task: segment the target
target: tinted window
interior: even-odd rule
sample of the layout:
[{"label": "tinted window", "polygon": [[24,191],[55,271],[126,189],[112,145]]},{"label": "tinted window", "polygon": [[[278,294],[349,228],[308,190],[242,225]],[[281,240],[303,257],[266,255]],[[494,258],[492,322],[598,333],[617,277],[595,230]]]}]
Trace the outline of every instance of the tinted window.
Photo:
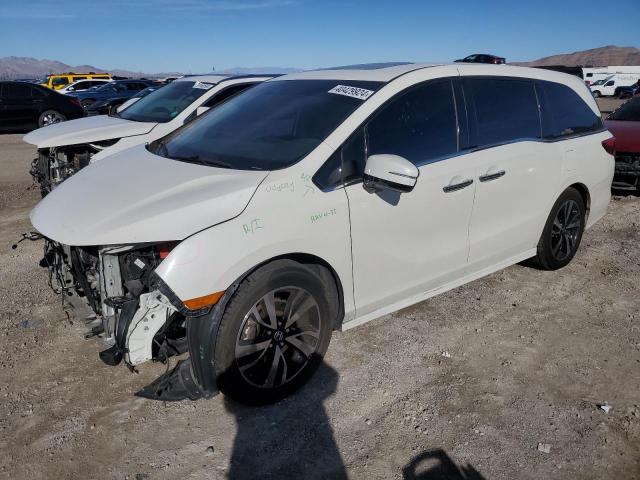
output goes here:
[{"label": "tinted window", "polygon": [[393,154],[401,156],[418,165],[458,152],[456,115],[451,82],[447,81],[426,84],[413,88],[382,107],[381,111],[366,126],[368,155],[381,154]]},{"label": "tinted window", "polygon": [[145,96],[140,100],[120,112],[120,117],[128,120],[144,122],[168,122],[178,115],[188,106],[208,91],[213,85],[198,82],[198,86],[194,81],[182,81],[172,83]]},{"label": "tinted window", "polygon": [[53,79],[52,84],[54,86],[61,86],[66,85],[70,82],[69,81],[67,77],[58,77]]},{"label": "tinted window", "polygon": [[47,96],[47,94],[40,89],[32,86],[31,89],[31,93],[32,97],[39,98],[43,98]]},{"label": "tinted window", "polygon": [[234,95],[256,84],[240,84],[238,85],[231,86],[223,90],[205,102],[203,106],[211,108],[222,103],[223,102]]},{"label": "tinted window", "polygon": [[319,80],[286,80],[263,83],[231,99],[178,130],[167,138],[151,145],[151,152],[179,160],[237,169],[273,170],[290,166],[306,156],[355,110],[363,103],[364,90],[375,91],[382,85],[378,82]]},{"label": "tinted window", "polygon": [[550,82],[538,81],[536,86],[542,102],[542,123],[543,137],[547,139],[553,139],[601,130],[602,123],[600,118],[573,89],[561,84]]},{"label": "tinted window", "polygon": [[611,114],[608,118],[609,120],[626,121],[640,121],[640,98],[639,98],[628,101]]},{"label": "tinted window", "polygon": [[9,84],[6,86],[5,95],[9,97],[31,97],[31,88],[29,85],[16,83],[17,84]]},{"label": "tinted window", "polygon": [[476,139],[475,144],[480,147],[504,143],[516,140],[531,138],[540,138],[540,120],[536,95],[532,81],[525,80],[494,78],[465,78],[464,83],[468,98],[472,99],[472,111],[475,111],[476,125]]},{"label": "tinted window", "polygon": [[348,184],[354,183],[361,180],[364,171],[366,160],[366,152],[364,138],[364,128],[361,127],[327,160],[314,176],[313,180],[321,189],[325,190]]}]

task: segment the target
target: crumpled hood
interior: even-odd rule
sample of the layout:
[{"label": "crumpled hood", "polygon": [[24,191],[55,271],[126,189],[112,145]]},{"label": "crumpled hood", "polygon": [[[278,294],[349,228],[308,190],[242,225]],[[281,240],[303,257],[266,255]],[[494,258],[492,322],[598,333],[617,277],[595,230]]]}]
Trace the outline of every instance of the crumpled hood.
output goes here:
[{"label": "crumpled hood", "polygon": [[32,211],[30,216],[33,226],[45,236],[60,243],[75,246],[98,245],[115,245],[174,240],[181,240],[198,231],[233,218],[241,213],[268,172],[235,170],[205,166],[177,161],[155,155],[147,151],[143,144],[111,155],[107,160],[91,164],[67,180],[43,199]]},{"label": "crumpled hood", "polygon": [[106,115],[101,115],[71,120],[43,127],[33,131],[24,136],[23,140],[40,148],[45,148],[80,144],[144,134],[149,132],[158,124],[150,122],[136,122]]},{"label": "crumpled hood", "polygon": [[640,152],[640,122],[634,121],[627,121],[605,120],[605,127],[612,133],[615,138],[616,152],[633,153]]}]

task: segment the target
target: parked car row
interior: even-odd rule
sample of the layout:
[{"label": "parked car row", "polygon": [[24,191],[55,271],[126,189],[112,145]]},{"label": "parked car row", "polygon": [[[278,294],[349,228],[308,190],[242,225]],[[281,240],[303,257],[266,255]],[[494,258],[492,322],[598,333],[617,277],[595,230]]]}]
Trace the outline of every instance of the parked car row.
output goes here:
[{"label": "parked car row", "polygon": [[[184,77],[147,95],[118,112],[113,112],[109,117],[104,115],[67,122],[32,132],[24,137],[25,141],[38,147],[38,157],[33,163],[31,172],[36,182],[40,185],[43,196],[86,165],[93,159],[98,160],[119,151],[137,145],[151,142],[166,135],[192,120],[206,110],[223,102],[230,97],[271,77],[267,76],[231,76],[210,75],[206,76]],[[92,108],[97,102],[87,108]]]},{"label": "parked car row", "polygon": [[32,166],[45,196],[31,213],[32,224],[45,240],[46,262],[60,292],[76,294],[92,308],[99,321],[92,330],[107,346],[99,356],[112,366],[123,362],[132,369],[144,362],[186,353],[190,356],[137,394],[163,400],[207,398],[220,391],[244,403],[275,402],[304,384],[322,360],[334,330],[349,329],[527,259],[548,271],[565,267],[576,254],[583,233],[605,214],[609,201],[617,142],[604,127],[595,101],[581,79],[551,71],[460,62],[452,65],[406,64],[366,66],[257,77],[210,76],[181,78],[124,108],[117,115],[90,117],[49,126],[26,135],[24,140],[38,146],[39,157]]}]

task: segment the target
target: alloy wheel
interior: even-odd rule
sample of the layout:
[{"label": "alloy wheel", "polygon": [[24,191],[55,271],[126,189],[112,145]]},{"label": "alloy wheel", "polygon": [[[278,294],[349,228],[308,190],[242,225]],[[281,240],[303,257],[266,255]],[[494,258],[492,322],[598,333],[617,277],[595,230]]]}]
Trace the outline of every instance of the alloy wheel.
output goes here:
[{"label": "alloy wheel", "polygon": [[287,384],[303,370],[316,352],[319,344],[322,321],[318,304],[312,295],[305,290],[297,287],[283,287],[269,292],[257,301],[245,316],[237,337],[235,348],[235,360],[239,371],[245,380],[256,387],[273,389]]},{"label": "alloy wheel", "polygon": [[575,251],[576,246],[582,225],[582,217],[580,209],[577,203],[573,200],[568,200],[560,206],[553,223],[551,231],[551,252],[555,259],[559,261],[563,261]]},{"label": "alloy wheel", "polygon": [[63,120],[62,116],[57,113],[58,112],[50,112],[43,116],[43,125],[45,126],[57,123],[59,123]]}]

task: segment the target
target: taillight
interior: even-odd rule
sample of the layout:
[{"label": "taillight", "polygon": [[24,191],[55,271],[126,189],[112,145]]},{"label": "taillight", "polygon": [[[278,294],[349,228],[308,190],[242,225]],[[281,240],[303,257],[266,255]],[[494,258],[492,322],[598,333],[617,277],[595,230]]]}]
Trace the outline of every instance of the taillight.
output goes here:
[{"label": "taillight", "polygon": [[610,154],[611,155],[615,155],[616,150],[616,146],[615,137],[612,137],[602,141],[602,145],[606,152]]},{"label": "taillight", "polygon": [[158,247],[158,251],[160,259],[164,259],[168,256],[171,251],[178,243],[177,242],[173,242],[171,243],[164,243],[159,245]]}]

